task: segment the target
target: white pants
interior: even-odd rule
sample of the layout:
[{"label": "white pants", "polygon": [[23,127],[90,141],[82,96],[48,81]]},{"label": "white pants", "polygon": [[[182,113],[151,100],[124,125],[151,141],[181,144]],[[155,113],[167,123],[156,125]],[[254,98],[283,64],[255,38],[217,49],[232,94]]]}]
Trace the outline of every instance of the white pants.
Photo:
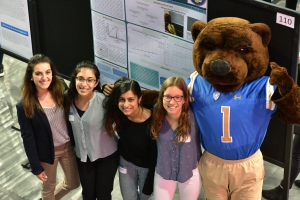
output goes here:
[{"label": "white pants", "polygon": [[171,180],[166,180],[162,178],[159,174],[155,173],[154,182],[154,193],[153,191],[154,200],[172,200],[176,189],[177,183],[178,183],[179,192],[180,196],[180,200],[197,200],[198,197],[200,193],[202,184],[201,181],[199,172],[197,168],[193,170],[193,175],[190,179],[183,183]]}]

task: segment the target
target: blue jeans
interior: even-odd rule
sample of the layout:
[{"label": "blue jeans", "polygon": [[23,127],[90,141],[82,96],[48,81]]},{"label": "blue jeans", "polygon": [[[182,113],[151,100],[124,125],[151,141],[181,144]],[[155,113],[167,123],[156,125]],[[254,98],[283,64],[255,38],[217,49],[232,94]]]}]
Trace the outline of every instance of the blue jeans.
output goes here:
[{"label": "blue jeans", "polygon": [[123,200],[148,200],[150,197],[150,195],[146,195],[142,194],[143,187],[149,170],[150,169],[146,168],[139,167],[130,162],[126,161],[121,155],[120,157],[119,178],[120,187]]}]

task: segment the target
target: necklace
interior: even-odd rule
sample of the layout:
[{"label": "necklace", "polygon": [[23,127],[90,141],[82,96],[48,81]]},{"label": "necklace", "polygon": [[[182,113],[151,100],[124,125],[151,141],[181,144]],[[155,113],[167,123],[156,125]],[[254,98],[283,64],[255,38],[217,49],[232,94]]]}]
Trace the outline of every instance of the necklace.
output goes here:
[{"label": "necklace", "polygon": [[49,98],[47,101],[47,97],[49,93],[50,92],[48,92],[43,99],[40,97],[38,97],[39,101],[45,101],[48,105],[49,101],[48,102]]}]

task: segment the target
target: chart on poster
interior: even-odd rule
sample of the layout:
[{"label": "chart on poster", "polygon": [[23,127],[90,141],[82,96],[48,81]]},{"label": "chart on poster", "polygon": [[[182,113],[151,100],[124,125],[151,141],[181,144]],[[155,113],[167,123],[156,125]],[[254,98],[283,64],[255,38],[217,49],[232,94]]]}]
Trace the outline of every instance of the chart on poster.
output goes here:
[{"label": "chart on poster", "polygon": [[165,79],[171,76],[180,76],[186,79],[194,70],[192,59],[192,54],[193,42],[190,30],[193,23],[197,20],[207,21],[206,15],[207,5],[207,0],[133,0],[91,0],[91,9],[93,32],[93,37],[95,62],[101,71],[101,78],[102,84],[112,83],[122,76],[128,77],[138,81],[143,88],[158,90]]},{"label": "chart on poster", "polygon": [[28,4],[27,0],[1,0],[0,13],[0,47],[15,54],[28,59],[33,56],[30,25],[29,21]]}]

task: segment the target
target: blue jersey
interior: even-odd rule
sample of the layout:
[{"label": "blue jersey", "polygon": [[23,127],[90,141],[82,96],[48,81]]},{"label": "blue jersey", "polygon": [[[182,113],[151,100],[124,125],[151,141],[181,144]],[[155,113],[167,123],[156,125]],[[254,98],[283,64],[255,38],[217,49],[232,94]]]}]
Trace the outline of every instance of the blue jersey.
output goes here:
[{"label": "blue jersey", "polygon": [[203,148],[214,155],[227,160],[237,160],[247,158],[256,152],[260,147],[263,141],[272,115],[276,109],[276,105],[271,101],[271,97],[274,92],[275,86],[269,85],[269,77],[265,76],[250,82],[244,83],[236,92],[222,93],[215,90],[208,81],[207,81],[195,71],[187,80],[188,87],[194,101],[191,103],[193,107],[196,118],[200,128],[200,135]]}]

